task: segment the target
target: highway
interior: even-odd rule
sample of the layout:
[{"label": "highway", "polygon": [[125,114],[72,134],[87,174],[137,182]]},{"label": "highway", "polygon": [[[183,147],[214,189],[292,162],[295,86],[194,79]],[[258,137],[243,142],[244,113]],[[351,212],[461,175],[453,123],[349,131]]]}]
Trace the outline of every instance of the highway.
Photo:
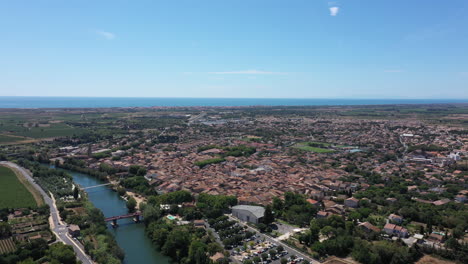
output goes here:
[{"label": "highway", "polygon": [[35,188],[39,191],[43,198],[45,202],[50,208],[51,230],[57,236],[57,240],[61,241],[66,244],[72,246],[76,254],[78,259],[84,264],[94,264],[90,257],[85,253],[83,246],[68,235],[68,230],[67,225],[60,220],[59,212],[58,212],[53,195],[50,198],[43,189],[37,184],[35,182],[31,175],[23,168],[14,163],[3,161],[0,164],[15,169],[21,173],[31,184]]}]

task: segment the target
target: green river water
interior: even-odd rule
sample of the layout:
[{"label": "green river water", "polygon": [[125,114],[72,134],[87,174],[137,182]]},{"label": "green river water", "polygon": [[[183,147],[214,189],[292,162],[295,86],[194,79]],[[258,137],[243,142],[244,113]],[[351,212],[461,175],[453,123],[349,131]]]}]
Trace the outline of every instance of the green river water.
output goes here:
[{"label": "green river water", "polygon": [[[119,228],[112,228],[109,223],[108,227],[110,231],[114,236],[118,244],[125,252],[124,264],[144,264],[148,263],[169,264],[170,262],[168,258],[157,251],[152,244],[149,238],[145,235],[144,224],[141,223],[135,224],[132,219],[123,219],[118,221]],[[89,200],[98,208],[103,212],[105,217],[127,214],[126,202],[114,191],[107,186],[102,186],[86,190]],[[66,170],[64,170],[73,176],[74,182],[83,187],[87,187],[102,184],[103,182],[89,175]]]}]

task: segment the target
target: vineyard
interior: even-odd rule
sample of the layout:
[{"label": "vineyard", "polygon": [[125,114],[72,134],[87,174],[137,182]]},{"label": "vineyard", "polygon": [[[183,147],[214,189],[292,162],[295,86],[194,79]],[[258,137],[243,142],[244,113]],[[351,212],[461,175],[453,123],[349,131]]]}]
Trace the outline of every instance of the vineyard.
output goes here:
[{"label": "vineyard", "polygon": [[16,251],[16,246],[12,238],[8,238],[6,239],[0,239],[0,255],[10,253]]}]

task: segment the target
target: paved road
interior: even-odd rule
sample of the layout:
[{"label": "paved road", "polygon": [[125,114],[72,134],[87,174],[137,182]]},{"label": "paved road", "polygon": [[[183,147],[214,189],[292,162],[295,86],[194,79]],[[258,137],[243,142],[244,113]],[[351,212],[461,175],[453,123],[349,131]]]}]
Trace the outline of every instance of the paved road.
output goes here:
[{"label": "paved road", "polygon": [[38,185],[27,171],[23,168],[14,163],[2,161],[0,164],[8,166],[17,170],[30,182],[32,186],[38,190],[42,195],[45,202],[50,208],[53,229],[52,227],[52,232],[56,235],[57,239],[68,245],[72,246],[76,254],[78,259],[84,264],[92,264],[94,263],[91,259],[85,252],[83,246],[68,235],[67,226],[60,219],[59,213],[56,206],[54,196],[49,197],[43,189]]},{"label": "paved road", "polygon": [[299,251],[285,243],[277,239],[263,233],[256,229],[251,227],[252,226],[247,225],[238,219],[234,217],[231,215],[227,215],[230,219],[236,221],[240,224],[247,227],[250,231],[256,232],[267,240],[273,243],[275,243],[283,246],[285,250],[286,250],[292,255],[294,255],[298,257],[301,257],[308,261],[312,264],[320,264],[320,262]]}]

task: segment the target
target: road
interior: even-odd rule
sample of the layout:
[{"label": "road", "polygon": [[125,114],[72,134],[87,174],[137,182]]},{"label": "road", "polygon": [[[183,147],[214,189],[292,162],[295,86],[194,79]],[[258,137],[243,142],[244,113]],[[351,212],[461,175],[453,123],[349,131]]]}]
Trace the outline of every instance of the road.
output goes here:
[{"label": "road", "polygon": [[231,215],[227,215],[230,219],[235,221],[239,223],[239,224],[247,227],[249,231],[256,232],[261,236],[272,243],[275,243],[283,246],[285,250],[286,250],[292,255],[294,255],[298,257],[301,257],[308,261],[312,264],[320,264],[320,262],[299,251],[285,243],[277,239],[263,233],[262,233],[258,230],[244,223]]},{"label": "road", "polygon": [[404,151],[402,155],[402,158],[398,160],[405,162],[403,161],[406,161],[406,155],[408,151],[408,146],[404,141],[402,137],[402,135],[400,135],[399,138],[400,143],[403,145],[404,149]]},{"label": "road", "polygon": [[43,189],[37,184],[35,182],[31,175],[23,168],[14,163],[2,161],[0,164],[13,168],[20,172],[31,184],[35,188],[39,191],[43,198],[45,202],[50,207],[51,221],[52,219],[51,228],[52,232],[56,235],[57,239],[68,245],[72,246],[76,254],[78,259],[84,264],[94,264],[90,257],[85,253],[84,248],[80,243],[69,236],[67,226],[60,220],[59,211],[58,211],[52,193],[50,198]]}]

